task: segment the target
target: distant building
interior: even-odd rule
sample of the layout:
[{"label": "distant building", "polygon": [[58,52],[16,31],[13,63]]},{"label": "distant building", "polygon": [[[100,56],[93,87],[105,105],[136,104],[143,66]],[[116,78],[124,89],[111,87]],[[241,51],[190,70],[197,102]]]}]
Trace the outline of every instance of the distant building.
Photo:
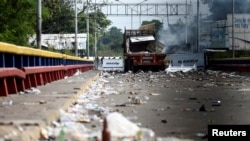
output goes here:
[{"label": "distant building", "polygon": [[[41,46],[48,48],[49,47],[53,48],[57,50],[68,49],[74,49],[75,41],[75,34],[42,34],[41,37]],[[78,48],[79,50],[86,49],[86,44],[87,34],[83,33],[79,34],[77,34],[77,38]],[[29,38],[29,44],[37,46],[36,45],[36,35],[33,35],[33,36]]]},{"label": "distant building", "polygon": [[201,28],[200,39],[200,45],[202,49],[221,49],[232,50],[232,43],[233,34],[231,33],[234,33],[234,50],[250,50],[250,14],[234,14],[234,21],[233,19],[234,27],[234,32],[232,29],[232,14],[228,14],[226,20],[221,20],[212,22],[212,21],[208,24],[202,24]]},{"label": "distant building", "polygon": [[[250,50],[250,14],[234,14],[234,49],[237,50]],[[227,21],[229,28],[228,27],[229,39],[229,48],[232,49],[232,29],[232,14],[228,14],[227,17]]]}]

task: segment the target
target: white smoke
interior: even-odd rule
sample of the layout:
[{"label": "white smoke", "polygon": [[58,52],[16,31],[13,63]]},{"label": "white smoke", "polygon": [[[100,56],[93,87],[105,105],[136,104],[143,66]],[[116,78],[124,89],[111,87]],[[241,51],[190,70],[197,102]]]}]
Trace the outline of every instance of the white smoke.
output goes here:
[{"label": "white smoke", "polygon": [[[184,53],[191,52],[190,44],[188,47],[186,40],[187,40],[186,29],[186,27],[182,21],[180,19],[176,24],[172,25],[171,25],[166,29],[168,30],[161,30],[159,34],[159,38],[160,42],[161,42],[165,45],[164,52],[167,53]],[[193,32],[192,34],[194,34]]]}]

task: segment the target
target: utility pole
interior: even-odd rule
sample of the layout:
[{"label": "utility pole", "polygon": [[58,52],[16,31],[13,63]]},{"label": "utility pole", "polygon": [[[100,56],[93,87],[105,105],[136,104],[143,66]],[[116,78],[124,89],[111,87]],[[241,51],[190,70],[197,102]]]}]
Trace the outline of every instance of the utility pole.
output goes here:
[{"label": "utility pole", "polygon": [[78,32],[78,24],[77,11],[77,0],[74,0],[75,4],[75,56],[78,56],[78,42],[77,40],[78,36],[77,38]]},{"label": "utility pole", "polygon": [[36,38],[37,48],[41,49],[41,36],[42,24],[41,9],[41,0],[37,0],[37,29]]},{"label": "utility pole", "polygon": [[86,22],[87,26],[86,24],[87,28],[87,58],[89,58],[89,4],[88,0],[87,1],[86,14],[86,19],[87,17],[86,21],[87,20]]},{"label": "utility pole", "polygon": [[131,7],[131,29],[133,29],[133,9]]},{"label": "utility pole", "polygon": [[97,52],[97,35],[96,28],[97,30],[96,25],[97,27],[96,20],[96,13],[97,15],[96,6],[96,0],[95,0],[95,4],[94,9],[95,7],[94,11],[95,9],[94,20],[94,28],[95,32],[94,30],[95,35],[95,39],[94,48],[95,52],[94,50],[95,54],[95,59],[97,59],[95,62],[96,62],[96,67],[98,70],[98,63],[100,62],[96,61],[99,60],[96,58],[98,57]]},{"label": "utility pole", "polygon": [[234,0],[232,0],[232,11],[233,9],[232,14],[232,48],[233,56],[231,57],[235,58],[235,51],[234,38],[234,11],[235,13],[234,9],[235,11],[234,6]]},{"label": "utility pole", "polygon": [[199,31],[200,25],[200,20],[199,7],[199,0],[197,0],[197,50],[195,51],[199,52],[199,44],[200,36],[199,33],[200,35]]},{"label": "utility pole", "polygon": [[[186,32],[185,30],[186,38],[185,42],[187,45],[188,41],[188,38],[187,40],[188,34],[188,33],[187,30],[188,32],[187,27],[187,23],[188,25],[187,21],[188,17],[186,16],[188,16],[187,11],[188,13],[188,7],[186,6],[186,15],[185,19],[186,27]],[[186,1],[186,5],[187,5],[187,0]]]}]

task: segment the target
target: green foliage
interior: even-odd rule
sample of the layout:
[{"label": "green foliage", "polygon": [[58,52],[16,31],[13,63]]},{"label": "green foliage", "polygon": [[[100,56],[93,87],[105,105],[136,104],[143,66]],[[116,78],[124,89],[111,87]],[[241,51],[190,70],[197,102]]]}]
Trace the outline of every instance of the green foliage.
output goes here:
[{"label": "green foliage", "polygon": [[74,21],[74,10],[71,5],[69,0],[52,0],[54,1],[48,0],[43,0],[42,3],[43,6],[47,9],[50,14],[49,18],[44,20],[42,24],[43,28],[42,32],[45,33],[73,33],[75,32]]},{"label": "green foliage", "polygon": [[[1,0],[0,3],[0,41],[5,42],[11,43],[19,45],[28,46],[28,35],[34,35],[36,30],[37,5],[36,0]],[[72,4],[72,0],[42,0],[42,33],[75,33],[74,10]],[[94,33],[97,32],[97,40],[100,34],[105,32],[106,28],[111,24],[111,21],[107,19],[105,15],[98,8],[96,14],[95,12],[89,13],[89,23],[90,43],[89,45],[91,54],[94,55]],[[86,11],[81,11],[78,15],[78,33],[87,33],[86,22]],[[70,53],[71,51],[67,52]]]},{"label": "green foliage", "polygon": [[[72,6],[72,0],[43,0],[43,4],[48,10],[50,14],[50,17],[46,20],[43,21],[43,33],[54,34],[63,33],[75,33],[75,22],[74,15],[75,17],[75,12]],[[96,12],[90,12],[89,15],[89,42],[90,40],[89,47],[89,51],[90,55],[94,55],[94,50],[95,32],[101,33],[105,32],[106,28],[111,24],[111,21],[107,19],[105,15],[104,15],[98,8]],[[87,33],[87,19],[86,10],[84,7],[83,11],[79,11],[78,16],[78,33]],[[99,38],[99,34],[97,34],[97,39]]]},{"label": "green foliage", "polygon": [[98,55],[101,56],[122,56],[123,52],[122,46],[123,38],[123,32],[122,34],[121,29],[119,29],[116,27],[111,27],[108,32],[105,33],[100,39],[98,43]]},{"label": "green foliage", "polygon": [[[99,10],[98,9],[96,13],[89,13],[89,18],[90,28],[90,32],[93,32],[94,34],[95,28],[93,27],[96,27],[97,31],[103,33],[101,32],[105,32],[106,28],[111,24],[111,21],[107,19],[107,17]],[[83,17],[87,16],[86,15],[85,16],[82,12]],[[86,22],[83,22],[84,25],[86,25]]]},{"label": "green foliage", "polygon": [[32,34],[36,33],[35,32],[34,28],[36,23],[36,5],[35,0],[5,0],[0,2],[0,30],[0,41],[5,42],[11,43],[19,45],[27,45],[28,40],[28,36],[26,35]]},{"label": "green foliage", "polygon": [[74,52],[71,51],[73,50],[68,49],[64,49],[63,53],[68,55],[75,56]]}]

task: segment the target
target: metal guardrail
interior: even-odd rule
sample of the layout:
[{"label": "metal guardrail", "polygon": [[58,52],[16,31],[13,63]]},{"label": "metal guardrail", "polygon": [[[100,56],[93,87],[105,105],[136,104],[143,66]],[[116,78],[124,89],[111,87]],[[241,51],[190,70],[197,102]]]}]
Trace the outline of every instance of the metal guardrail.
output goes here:
[{"label": "metal guardrail", "polygon": [[78,71],[84,72],[89,70],[94,67],[94,63],[92,60],[58,53],[37,49],[19,46],[11,44],[0,42],[0,96],[7,96],[10,94],[16,94],[20,91],[23,91],[32,87],[35,87],[61,79],[62,79],[66,76],[71,76]]},{"label": "metal guardrail", "polygon": [[0,68],[0,96],[6,96],[10,93],[16,93],[21,90],[24,90],[23,80],[25,79],[25,73],[22,71],[16,68]]},{"label": "metal guardrail", "polygon": [[36,66],[50,66],[63,65],[84,64],[93,64],[93,60],[68,55],[44,50],[26,47],[20,46],[18,46],[11,44],[0,42],[0,68],[3,67],[16,67],[18,68]]}]

